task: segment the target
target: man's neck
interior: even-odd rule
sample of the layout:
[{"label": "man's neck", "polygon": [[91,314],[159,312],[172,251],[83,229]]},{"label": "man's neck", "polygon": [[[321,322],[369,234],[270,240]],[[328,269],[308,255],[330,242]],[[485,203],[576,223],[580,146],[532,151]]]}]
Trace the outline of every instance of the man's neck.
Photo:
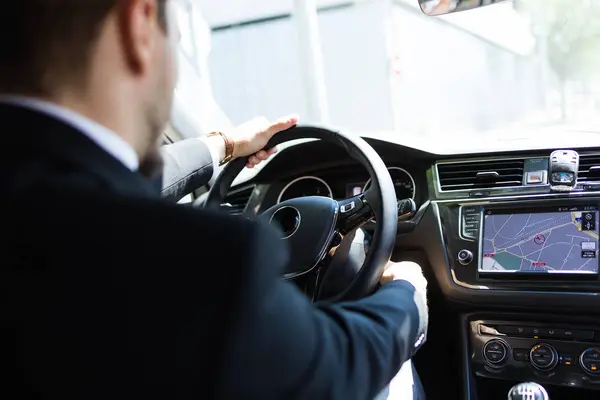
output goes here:
[{"label": "man's neck", "polygon": [[144,151],[138,140],[136,140],[135,130],[135,111],[128,107],[122,107],[115,103],[114,99],[106,98],[92,99],[68,93],[65,93],[53,98],[42,99],[62,107],[91,120],[107,128],[119,136],[133,148],[139,158]]}]

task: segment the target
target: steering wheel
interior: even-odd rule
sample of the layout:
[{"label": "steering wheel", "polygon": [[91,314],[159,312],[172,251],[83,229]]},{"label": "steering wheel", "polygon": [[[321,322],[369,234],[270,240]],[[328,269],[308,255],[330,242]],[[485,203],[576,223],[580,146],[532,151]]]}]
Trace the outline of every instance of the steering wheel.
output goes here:
[{"label": "steering wheel", "polygon": [[[337,201],[328,197],[312,196],[291,199],[280,203],[263,212],[258,218],[268,223],[278,225],[281,231],[281,240],[288,242],[291,252],[289,262],[284,271],[284,278],[294,278],[307,273],[318,267],[326,270],[331,263],[333,255],[345,237],[351,235],[374,216],[378,222],[375,226],[372,240],[362,266],[355,271],[352,278],[331,300],[337,301],[359,298],[372,293],[376,287],[394,248],[397,230],[397,200],[394,186],[386,165],[379,156],[365,140],[357,136],[325,128],[306,126],[298,126],[276,134],[265,147],[271,148],[279,144],[297,139],[318,139],[338,144],[366,168],[371,178],[370,188],[365,192],[353,197]],[[217,178],[206,199],[205,208],[219,209],[234,180],[246,165],[248,158],[244,157],[231,161]],[[328,279],[335,280],[335,274],[329,274]]]}]

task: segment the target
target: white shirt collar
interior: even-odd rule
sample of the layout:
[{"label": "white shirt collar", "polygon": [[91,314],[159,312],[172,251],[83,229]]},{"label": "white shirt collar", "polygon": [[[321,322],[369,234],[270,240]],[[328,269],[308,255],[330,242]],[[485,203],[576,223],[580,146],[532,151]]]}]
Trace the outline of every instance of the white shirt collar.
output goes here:
[{"label": "white shirt collar", "polygon": [[113,131],[98,123],[84,116],[50,102],[32,98],[19,96],[12,96],[0,95],[0,103],[10,104],[34,110],[48,115],[70,125],[80,131],[93,141],[100,147],[112,156],[121,162],[128,168],[133,171],[137,170],[139,166],[139,160],[137,154],[130,144]]}]

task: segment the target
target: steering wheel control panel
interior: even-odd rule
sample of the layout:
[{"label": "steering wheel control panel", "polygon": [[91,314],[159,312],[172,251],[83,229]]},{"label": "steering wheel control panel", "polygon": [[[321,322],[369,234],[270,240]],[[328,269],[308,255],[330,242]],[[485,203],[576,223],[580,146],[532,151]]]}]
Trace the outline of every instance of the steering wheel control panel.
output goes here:
[{"label": "steering wheel control panel", "polygon": [[475,320],[469,322],[470,346],[470,359],[472,371],[476,376],[489,378],[508,379],[520,381],[531,381],[562,386],[600,390],[600,328],[585,326],[567,326],[559,324],[489,320]]}]

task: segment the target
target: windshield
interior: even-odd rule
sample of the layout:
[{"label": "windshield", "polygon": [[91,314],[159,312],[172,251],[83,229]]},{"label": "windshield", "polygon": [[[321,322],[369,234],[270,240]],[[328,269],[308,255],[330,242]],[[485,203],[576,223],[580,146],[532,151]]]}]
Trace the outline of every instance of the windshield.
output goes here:
[{"label": "windshield", "polygon": [[[235,0],[204,0],[198,4],[210,30],[210,48],[205,58],[211,89],[210,94],[231,123],[241,123],[260,114],[272,118],[297,112],[305,123],[329,124],[365,134],[393,137],[417,137],[449,142],[458,136],[467,138],[500,135],[527,135],[548,127],[581,131],[600,131],[600,0],[516,0],[443,16],[429,17],[422,13],[416,0],[356,1],[316,0],[316,15],[310,8],[311,1],[262,0],[258,2]],[[189,87],[184,76],[180,85]]]}]

